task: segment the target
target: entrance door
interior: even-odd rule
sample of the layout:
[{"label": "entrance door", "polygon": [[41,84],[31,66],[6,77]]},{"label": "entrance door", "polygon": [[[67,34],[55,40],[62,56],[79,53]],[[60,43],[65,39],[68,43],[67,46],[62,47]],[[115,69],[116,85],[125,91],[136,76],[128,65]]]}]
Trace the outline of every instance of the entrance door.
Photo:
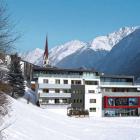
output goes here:
[{"label": "entrance door", "polygon": [[130,116],[138,116],[138,109],[131,109],[130,112]]}]

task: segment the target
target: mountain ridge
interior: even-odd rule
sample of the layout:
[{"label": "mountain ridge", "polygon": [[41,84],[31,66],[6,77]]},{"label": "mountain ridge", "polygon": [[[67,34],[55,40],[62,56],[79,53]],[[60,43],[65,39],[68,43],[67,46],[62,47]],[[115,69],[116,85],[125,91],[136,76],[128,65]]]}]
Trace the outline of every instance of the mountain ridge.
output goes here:
[{"label": "mountain ridge", "polygon": [[[122,73],[126,75],[134,75],[136,77],[140,77],[140,68],[139,64],[140,60],[140,40],[139,42],[140,36],[140,29],[138,29],[134,31],[134,32],[127,36],[123,39],[117,44],[116,44],[107,56],[101,61],[99,66],[97,66],[97,69],[106,73],[113,74],[122,74]],[[114,64],[115,61],[115,66]]]},{"label": "mountain ridge", "polygon": [[[58,46],[56,46],[50,50],[49,55],[49,60],[51,64],[55,66],[58,62],[59,64],[61,60],[70,55],[74,53],[80,49],[82,50],[85,49],[85,50],[89,48],[89,47],[95,51],[105,50],[109,52],[115,44],[116,44],[123,38],[138,28],[140,27],[122,27],[124,28],[120,28],[119,30],[112,33],[108,34],[105,36],[100,36],[95,38],[91,41],[87,42],[83,42],[78,40],[73,40],[65,43],[65,44]],[[43,62],[42,63],[43,56],[42,58],[44,50],[37,48],[36,49],[30,52],[24,53],[21,56],[23,59],[30,62],[41,66]],[[37,54],[38,51],[39,55],[35,55]],[[32,55],[32,59],[31,57]]]}]

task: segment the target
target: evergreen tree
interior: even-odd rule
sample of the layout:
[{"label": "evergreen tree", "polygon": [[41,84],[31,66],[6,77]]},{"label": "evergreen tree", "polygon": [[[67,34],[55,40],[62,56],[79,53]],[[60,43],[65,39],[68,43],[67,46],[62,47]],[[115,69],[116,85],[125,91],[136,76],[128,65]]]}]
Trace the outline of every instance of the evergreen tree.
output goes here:
[{"label": "evergreen tree", "polygon": [[11,55],[11,63],[9,67],[8,79],[10,86],[11,84],[12,90],[12,94],[11,96],[15,98],[21,97],[24,96],[25,88],[24,84],[24,80],[21,69],[20,60],[20,59],[16,53],[15,55]]}]

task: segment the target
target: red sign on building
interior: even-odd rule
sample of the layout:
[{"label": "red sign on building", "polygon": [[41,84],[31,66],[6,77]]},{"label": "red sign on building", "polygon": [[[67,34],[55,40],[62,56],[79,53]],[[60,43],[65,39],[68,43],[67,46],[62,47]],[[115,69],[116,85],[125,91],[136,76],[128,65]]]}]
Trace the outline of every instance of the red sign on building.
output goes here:
[{"label": "red sign on building", "polygon": [[115,97],[113,96],[104,96],[104,108],[139,108],[140,106],[140,97],[136,96],[124,96],[126,97],[122,96]]}]

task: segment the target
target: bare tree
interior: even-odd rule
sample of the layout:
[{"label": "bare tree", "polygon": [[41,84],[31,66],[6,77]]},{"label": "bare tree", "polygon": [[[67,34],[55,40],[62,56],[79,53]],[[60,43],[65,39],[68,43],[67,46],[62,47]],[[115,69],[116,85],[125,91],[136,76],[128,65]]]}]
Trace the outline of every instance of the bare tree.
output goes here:
[{"label": "bare tree", "polygon": [[17,34],[18,33],[13,30],[15,30],[15,26],[14,24],[10,22],[10,14],[8,14],[8,11],[7,6],[3,0],[0,0],[0,53],[4,53],[4,55],[7,51],[8,52],[13,48],[14,44],[14,43],[20,36],[21,35]]},{"label": "bare tree", "polygon": [[[14,45],[14,43],[20,38],[20,34],[16,32],[16,28],[15,30],[16,25],[13,21],[12,23],[11,16],[8,12],[8,8],[6,7],[8,7],[5,1],[6,0],[0,0],[0,59],[4,64],[5,60],[6,54],[11,54],[11,51],[13,51],[15,43]],[[5,75],[5,72],[3,75],[2,71],[1,74],[2,76]],[[1,66],[2,63],[1,63],[0,64],[0,68]]]}]

